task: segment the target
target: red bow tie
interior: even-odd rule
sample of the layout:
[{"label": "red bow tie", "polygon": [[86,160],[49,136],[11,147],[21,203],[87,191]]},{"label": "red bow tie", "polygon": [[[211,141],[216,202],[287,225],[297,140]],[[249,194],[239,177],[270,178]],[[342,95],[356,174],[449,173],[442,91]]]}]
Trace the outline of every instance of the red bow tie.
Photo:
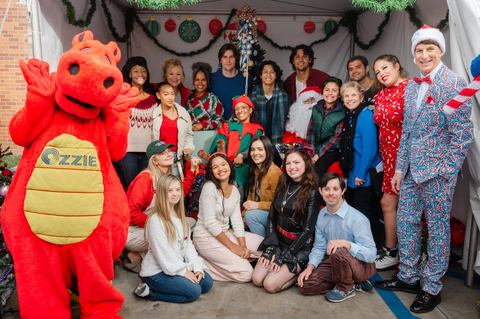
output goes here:
[{"label": "red bow tie", "polygon": [[420,84],[424,82],[428,84],[429,86],[432,82],[432,81],[430,77],[431,76],[427,76],[423,78],[415,77],[413,79],[416,83]]}]

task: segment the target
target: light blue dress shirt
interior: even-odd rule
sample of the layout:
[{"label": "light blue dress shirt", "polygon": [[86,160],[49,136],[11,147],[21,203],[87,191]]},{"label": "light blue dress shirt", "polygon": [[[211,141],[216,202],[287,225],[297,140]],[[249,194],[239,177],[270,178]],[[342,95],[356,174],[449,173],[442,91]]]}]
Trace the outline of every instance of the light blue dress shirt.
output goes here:
[{"label": "light blue dress shirt", "polygon": [[327,250],[328,241],[340,239],[346,240],[351,243],[351,248],[349,252],[353,257],[365,262],[370,263],[374,262],[376,257],[376,246],[374,242],[368,218],[360,212],[349,205],[346,200],[336,213],[332,214],[329,213],[326,206],[320,211],[315,228],[315,240],[313,248],[309,256],[309,263],[316,267],[322,262]]}]

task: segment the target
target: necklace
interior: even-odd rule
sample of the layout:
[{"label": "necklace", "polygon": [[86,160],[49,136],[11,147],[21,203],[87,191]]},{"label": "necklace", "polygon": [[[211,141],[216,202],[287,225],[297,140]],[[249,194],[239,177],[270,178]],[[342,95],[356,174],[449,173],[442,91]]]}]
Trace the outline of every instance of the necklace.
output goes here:
[{"label": "necklace", "polygon": [[290,186],[290,182],[284,195],[284,196],[283,200],[281,204],[281,211],[283,214],[283,210],[286,204],[300,188],[300,186],[297,187],[293,192],[289,192]]},{"label": "necklace", "polygon": [[177,227],[173,221],[172,222],[176,230],[178,237],[178,242],[179,242],[181,246],[181,250],[184,250],[184,244],[187,239],[187,237],[182,238],[180,235],[179,231]]}]

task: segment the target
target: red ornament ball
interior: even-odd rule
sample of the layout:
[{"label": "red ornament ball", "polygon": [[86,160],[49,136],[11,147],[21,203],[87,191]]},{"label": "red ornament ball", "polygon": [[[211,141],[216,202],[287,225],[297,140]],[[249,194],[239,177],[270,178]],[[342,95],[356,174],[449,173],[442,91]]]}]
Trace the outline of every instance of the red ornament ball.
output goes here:
[{"label": "red ornament ball", "polygon": [[262,20],[259,18],[257,20],[257,26],[258,30],[262,32],[263,33],[265,33],[267,28],[266,23]]},{"label": "red ornament ball", "polygon": [[169,18],[165,23],[165,30],[169,32],[171,32],[175,31],[176,27],[176,23],[173,19]]},{"label": "red ornament ball", "polygon": [[304,25],[304,31],[307,33],[313,33],[315,30],[315,23],[310,20],[308,20]]},{"label": "red ornament ball", "polygon": [[6,169],[2,170],[1,174],[4,176],[8,177],[12,177],[13,174],[12,171],[9,170],[9,169]]},{"label": "red ornament ball", "polygon": [[209,31],[210,31],[212,35],[216,36],[220,31],[223,27],[223,26],[222,22],[215,17],[215,18],[210,21],[209,26]]}]

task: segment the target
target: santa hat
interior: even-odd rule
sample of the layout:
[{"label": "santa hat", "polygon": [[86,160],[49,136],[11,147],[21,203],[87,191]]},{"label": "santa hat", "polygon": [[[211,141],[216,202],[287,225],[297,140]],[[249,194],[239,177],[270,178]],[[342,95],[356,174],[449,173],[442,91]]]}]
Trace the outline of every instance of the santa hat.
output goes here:
[{"label": "santa hat", "polygon": [[252,102],[248,97],[249,96],[244,95],[241,95],[234,97],[232,102],[232,107],[234,111],[236,104],[240,103],[244,103],[251,107],[253,109],[255,108],[253,103]]},{"label": "santa hat", "polygon": [[301,91],[297,100],[301,100],[300,99],[303,101],[307,100],[312,97],[318,102],[319,100],[323,98],[323,96],[318,86],[310,86],[312,87],[308,87]]},{"label": "santa hat", "polygon": [[412,37],[412,49],[411,47],[412,54],[415,58],[415,49],[418,44],[423,41],[428,40],[433,40],[437,42],[439,46],[443,53],[447,53],[446,52],[445,38],[438,28],[431,27],[427,25],[425,25],[415,32]]}]

